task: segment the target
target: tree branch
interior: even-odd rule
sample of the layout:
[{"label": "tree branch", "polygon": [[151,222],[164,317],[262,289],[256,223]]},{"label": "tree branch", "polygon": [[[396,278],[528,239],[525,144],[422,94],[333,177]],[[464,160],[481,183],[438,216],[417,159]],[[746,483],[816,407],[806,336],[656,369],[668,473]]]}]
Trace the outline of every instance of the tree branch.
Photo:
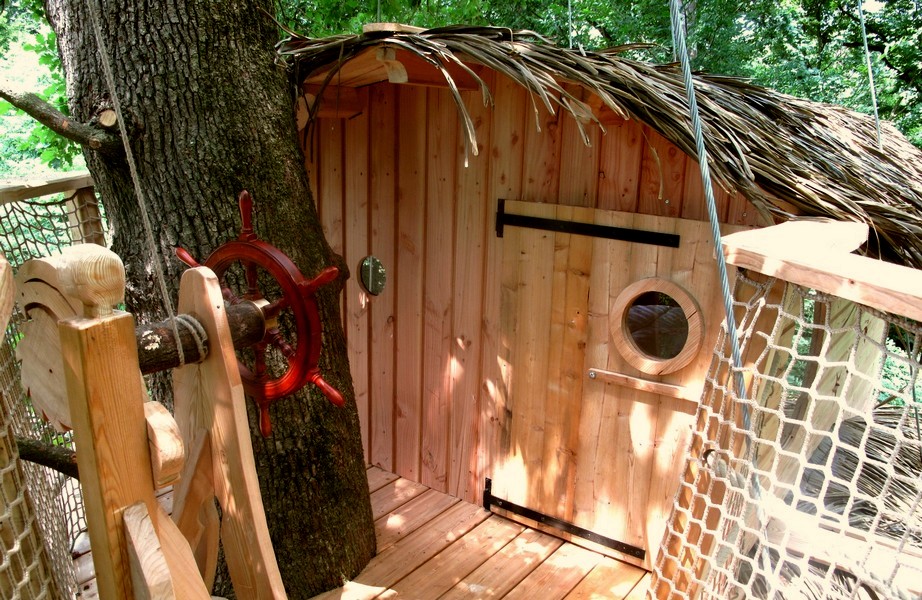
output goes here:
[{"label": "tree branch", "polygon": [[62,113],[50,104],[33,93],[15,91],[9,87],[8,82],[0,79],[0,97],[60,135],[96,151],[106,154],[116,154],[122,152],[122,145],[120,137],[102,128],[92,126],[76,121]]},{"label": "tree branch", "polygon": [[20,459],[51,468],[72,478],[79,479],[76,455],[74,451],[64,447],[48,444],[38,441],[24,438],[16,437],[15,440],[19,450]]}]

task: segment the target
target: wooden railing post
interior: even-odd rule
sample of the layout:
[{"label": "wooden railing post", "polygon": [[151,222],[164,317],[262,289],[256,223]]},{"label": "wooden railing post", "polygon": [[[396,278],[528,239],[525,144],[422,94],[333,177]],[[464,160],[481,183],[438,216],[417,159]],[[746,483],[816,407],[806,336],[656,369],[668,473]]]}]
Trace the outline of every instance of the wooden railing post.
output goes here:
[{"label": "wooden railing post", "polygon": [[[197,570],[191,550],[155,498],[144,403],[148,399],[138,365],[133,315],[111,309],[124,295],[124,269],[119,258],[102,247],[96,252],[83,252],[59,272],[65,292],[83,301],[84,316],[62,321],[59,325],[65,375],[83,493],[100,597],[104,599],[125,599],[145,596],[133,587],[131,557],[123,514],[127,508],[142,504],[160,538],[146,542],[150,547],[159,543],[176,598],[210,599]],[[135,580],[144,582],[135,567]]]},{"label": "wooden railing post", "polygon": [[102,246],[106,246],[101,215],[94,188],[91,186],[78,189],[71,194],[67,194],[69,207],[68,213],[71,235],[74,242],[92,243]]}]

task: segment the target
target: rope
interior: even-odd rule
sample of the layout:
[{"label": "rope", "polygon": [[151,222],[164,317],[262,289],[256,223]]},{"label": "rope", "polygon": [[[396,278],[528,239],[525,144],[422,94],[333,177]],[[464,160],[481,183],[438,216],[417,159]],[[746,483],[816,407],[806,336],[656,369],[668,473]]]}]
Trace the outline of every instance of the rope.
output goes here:
[{"label": "rope", "polygon": [[[207,333],[202,324],[196,319],[190,315],[186,314],[180,314],[176,316],[176,321],[186,329],[190,333],[198,351],[199,361],[204,360],[208,354],[208,347],[207,343],[208,339]],[[185,364],[185,358],[182,353],[182,349],[180,347],[180,366]]]},{"label": "rope", "polygon": [[881,135],[881,131],[876,90],[867,36],[865,18],[862,5],[862,0],[858,0],[857,4],[860,21],[867,69],[876,131],[876,139],[879,149],[882,149]]},{"label": "rope", "polygon": [[173,332],[177,343],[180,364],[186,364],[176,318],[172,303],[167,286],[162,264],[162,256],[157,260],[158,253],[157,248],[148,214],[148,208],[138,174],[137,167],[128,137],[124,119],[116,89],[114,76],[110,62],[107,48],[102,33],[99,16],[103,13],[102,0],[98,0],[96,4],[97,12],[88,0],[87,5],[93,27],[103,69],[117,118],[120,134],[125,151],[134,188],[138,201],[147,246],[155,260],[152,261],[162,300],[173,328]]},{"label": "rope", "polygon": [[[739,399],[745,399],[745,388],[741,368],[742,363],[737,328],[733,312],[733,306],[726,263],[722,250],[720,226],[709,168],[708,154],[705,146],[702,125],[697,104],[681,17],[681,0],[670,0],[670,9],[673,40],[676,44],[676,51],[681,64],[694,133],[700,170],[702,178],[712,236],[715,245],[717,264],[726,319],[732,354],[732,369],[736,394]],[[751,422],[748,406],[743,404],[744,427],[748,430]]]}]

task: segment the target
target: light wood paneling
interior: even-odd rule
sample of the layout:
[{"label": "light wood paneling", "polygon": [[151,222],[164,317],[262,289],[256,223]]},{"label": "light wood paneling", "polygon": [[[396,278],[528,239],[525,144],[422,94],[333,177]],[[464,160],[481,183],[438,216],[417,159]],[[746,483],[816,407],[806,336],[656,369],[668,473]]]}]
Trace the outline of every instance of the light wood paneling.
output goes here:
[{"label": "light wood paneling", "polygon": [[[599,165],[601,130],[590,121],[579,122],[567,112],[562,111],[559,119],[561,126],[561,148],[559,168],[559,186],[558,197],[560,203],[574,206],[591,207],[595,206],[599,185]],[[578,101],[584,101],[589,94],[576,85],[570,85],[565,87]],[[544,199],[549,202],[554,200]]]},{"label": "light wood paneling", "polygon": [[689,158],[674,145],[658,134],[650,126],[643,125],[644,140],[639,197],[638,212],[659,216],[678,217],[681,213],[685,180],[686,165]]},{"label": "light wood paneling", "polygon": [[[470,202],[454,202],[455,213],[453,257],[465,257],[464,261],[454,259],[452,289],[452,317],[450,355],[451,400],[448,478],[446,491],[460,497],[472,497],[472,491],[476,488],[477,446],[480,421],[478,415],[482,342],[482,329],[484,273],[489,266],[485,261],[486,243],[482,226],[488,219],[489,162],[470,156],[467,165],[462,163],[458,169],[456,198],[470,198]],[[479,146],[478,154],[484,154],[490,146],[489,108],[485,107],[479,91],[462,93],[474,124]]]},{"label": "light wood paneling", "polygon": [[618,119],[606,124],[607,132],[602,138],[600,144],[599,189],[597,208],[620,211],[633,212],[638,208],[639,184],[643,151],[644,137],[642,127],[637,121]]},{"label": "light wood paneling", "polygon": [[[344,217],[345,254],[346,264],[353,273],[354,282],[361,261],[370,251],[368,226],[369,210],[369,178],[368,174],[370,147],[368,141],[368,112],[366,111],[344,122],[344,193],[343,204],[348,198],[348,207]],[[360,417],[361,435],[366,462],[371,462],[369,432],[370,410],[369,297],[360,285],[348,285],[343,294],[345,331],[357,406]]]},{"label": "light wood paneling", "polygon": [[454,252],[454,201],[456,170],[459,160],[458,122],[453,102],[446,90],[428,90],[427,146],[426,261],[424,286],[423,377],[421,449],[421,482],[439,491],[447,490],[448,482],[449,448],[451,417],[451,393],[452,295]]},{"label": "light wood paneling", "polygon": [[[523,174],[521,199],[538,203],[555,202],[558,194],[561,134],[561,116],[557,113],[549,113],[541,107],[538,111],[528,110],[525,131],[525,142],[522,155],[518,157],[521,164]],[[528,96],[527,102],[535,101],[540,103],[538,99]]]},{"label": "light wood paneling", "polygon": [[[704,218],[703,192],[695,163],[647,127],[609,115],[605,134],[590,125],[592,147],[585,147],[572,116],[549,113],[540,105],[536,115],[526,90],[487,70],[483,72],[493,95],[493,106],[484,106],[479,91],[463,92],[477,129],[480,153],[465,167],[456,106],[446,89],[381,83],[357,90],[367,104],[361,114],[345,119],[320,119],[315,125],[316,151],[307,155],[318,206],[328,231],[341,226],[341,245],[351,269],[366,252],[386,259],[387,285],[383,294],[372,300],[362,293],[355,272],[346,287],[344,317],[367,459],[408,478],[471,501],[480,501],[484,478],[494,473],[496,450],[509,441],[510,385],[533,385],[513,378],[510,340],[522,335],[558,349],[530,367],[535,379],[552,378],[567,390],[555,391],[556,397],[590,385],[605,401],[583,409],[601,425],[592,432],[573,431],[564,437],[637,432],[630,428],[660,410],[662,400],[630,401],[642,407],[623,412],[621,387],[574,377],[574,357],[555,342],[574,338],[585,345],[586,362],[603,369],[609,364],[608,339],[603,327],[596,336],[591,322],[604,318],[620,284],[634,276],[636,259],[652,265],[662,261],[626,246],[616,253],[599,252],[597,239],[584,249],[558,249],[558,234],[550,234],[538,256],[521,267],[546,280],[543,292],[528,300],[541,315],[501,328],[501,298],[519,282],[502,281],[502,243],[493,230],[498,198]],[[551,446],[536,442],[522,459],[551,464],[567,477],[540,491],[550,496],[575,486],[577,478],[608,477],[616,445],[597,450],[598,469],[576,475],[569,442],[558,440]],[[543,391],[528,401],[551,408],[521,427],[566,429],[573,418]],[[719,214],[734,223],[752,223],[756,211],[737,197],[718,190]],[[699,272],[711,259],[711,248],[704,246],[659,271]],[[642,425],[653,443],[679,444],[669,433],[667,422]],[[576,495],[566,512],[591,512],[601,497]],[[663,491],[638,489],[627,474],[623,483],[638,493],[634,510],[641,510],[643,499]],[[583,293],[580,272],[600,283]],[[584,310],[578,312],[575,296],[587,293]],[[644,217],[639,214],[624,226],[640,226]],[[580,265],[579,254],[591,253],[589,265]],[[634,458],[655,466],[653,455]]]},{"label": "light wood paneling", "polygon": [[[397,164],[396,89],[392,86],[374,86],[369,93],[369,115],[371,148],[370,163],[370,196],[369,201],[370,251],[386,265],[395,265]],[[372,463],[393,471],[395,366],[394,360],[395,294],[391,292],[369,297],[371,336],[369,350],[369,372],[373,385],[370,396],[370,458]]]},{"label": "light wood paneling", "polygon": [[323,198],[336,199],[323,204],[320,216],[324,234],[334,251],[343,254],[343,197],[343,122],[339,120],[331,120],[325,123],[318,130],[320,149],[318,153],[318,169],[323,174],[318,184],[318,195]]},{"label": "light wood paneling", "polygon": [[[398,162],[398,212],[397,261],[393,268],[388,267],[388,277],[397,279],[389,284],[396,294],[397,319],[396,323],[395,442],[394,468],[402,476],[415,481],[420,481],[420,457],[422,398],[422,364],[424,275],[426,260],[425,249],[426,157],[427,132],[421,127],[401,127],[398,131],[398,153],[401,158]],[[424,87],[407,87],[400,90],[397,115],[407,115],[425,120],[427,113],[427,95]]]},{"label": "light wood paneling", "polygon": [[470,501],[481,497],[485,476],[492,468],[503,431],[501,415],[505,413],[508,377],[508,358],[505,352],[506,345],[500,334],[500,308],[502,252],[501,241],[495,234],[494,219],[499,199],[520,197],[522,188],[521,158],[525,141],[524,130],[527,125],[525,91],[506,77],[497,77],[494,86],[494,99],[497,104],[510,107],[503,120],[490,117],[491,133],[488,203],[488,211],[482,229],[486,247],[482,325],[483,348],[481,357],[482,371],[480,384],[479,421],[480,428],[476,450],[477,466],[474,476],[474,488],[467,497]]},{"label": "light wood paneling", "polygon": [[[687,397],[699,396],[722,311],[718,298],[709,225],[703,222],[533,203],[507,202],[508,213],[675,234],[682,240],[679,248],[592,238],[509,226],[505,231],[501,304],[501,333],[511,376],[504,413],[505,431],[492,472],[494,495],[585,528],[652,553],[658,545],[680,474],[680,454],[686,445],[695,404],[671,395],[661,395],[641,386],[626,386],[587,378],[588,368],[603,369],[633,378],[687,388]],[[610,344],[611,321],[623,317],[609,312],[625,289],[649,277],[660,277],[686,289],[703,307],[704,341],[682,369],[660,375],[642,372]]]}]

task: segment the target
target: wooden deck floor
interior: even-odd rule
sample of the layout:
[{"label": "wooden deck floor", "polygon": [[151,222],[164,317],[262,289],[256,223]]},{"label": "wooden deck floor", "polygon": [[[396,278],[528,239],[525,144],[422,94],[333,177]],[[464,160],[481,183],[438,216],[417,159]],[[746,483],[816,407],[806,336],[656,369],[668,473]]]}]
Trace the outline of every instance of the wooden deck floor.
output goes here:
[{"label": "wooden deck floor", "polygon": [[423,600],[469,598],[548,600],[563,599],[637,599],[645,597],[649,576],[644,570],[612,559],[518,524],[473,505],[373,467],[367,472],[379,553],[355,580],[315,598],[326,600],[340,599],[403,598]]},{"label": "wooden deck floor", "polygon": [[[344,600],[405,598],[418,600],[451,599],[519,599],[534,600],[643,599],[647,590],[650,574],[639,568],[601,555],[513,522],[473,505],[371,466],[367,471],[379,553],[355,579],[340,588],[316,596],[314,600]],[[90,553],[78,552],[75,562],[81,599],[89,600],[98,598]],[[172,504],[172,491],[160,495],[160,501],[169,512]]]}]

